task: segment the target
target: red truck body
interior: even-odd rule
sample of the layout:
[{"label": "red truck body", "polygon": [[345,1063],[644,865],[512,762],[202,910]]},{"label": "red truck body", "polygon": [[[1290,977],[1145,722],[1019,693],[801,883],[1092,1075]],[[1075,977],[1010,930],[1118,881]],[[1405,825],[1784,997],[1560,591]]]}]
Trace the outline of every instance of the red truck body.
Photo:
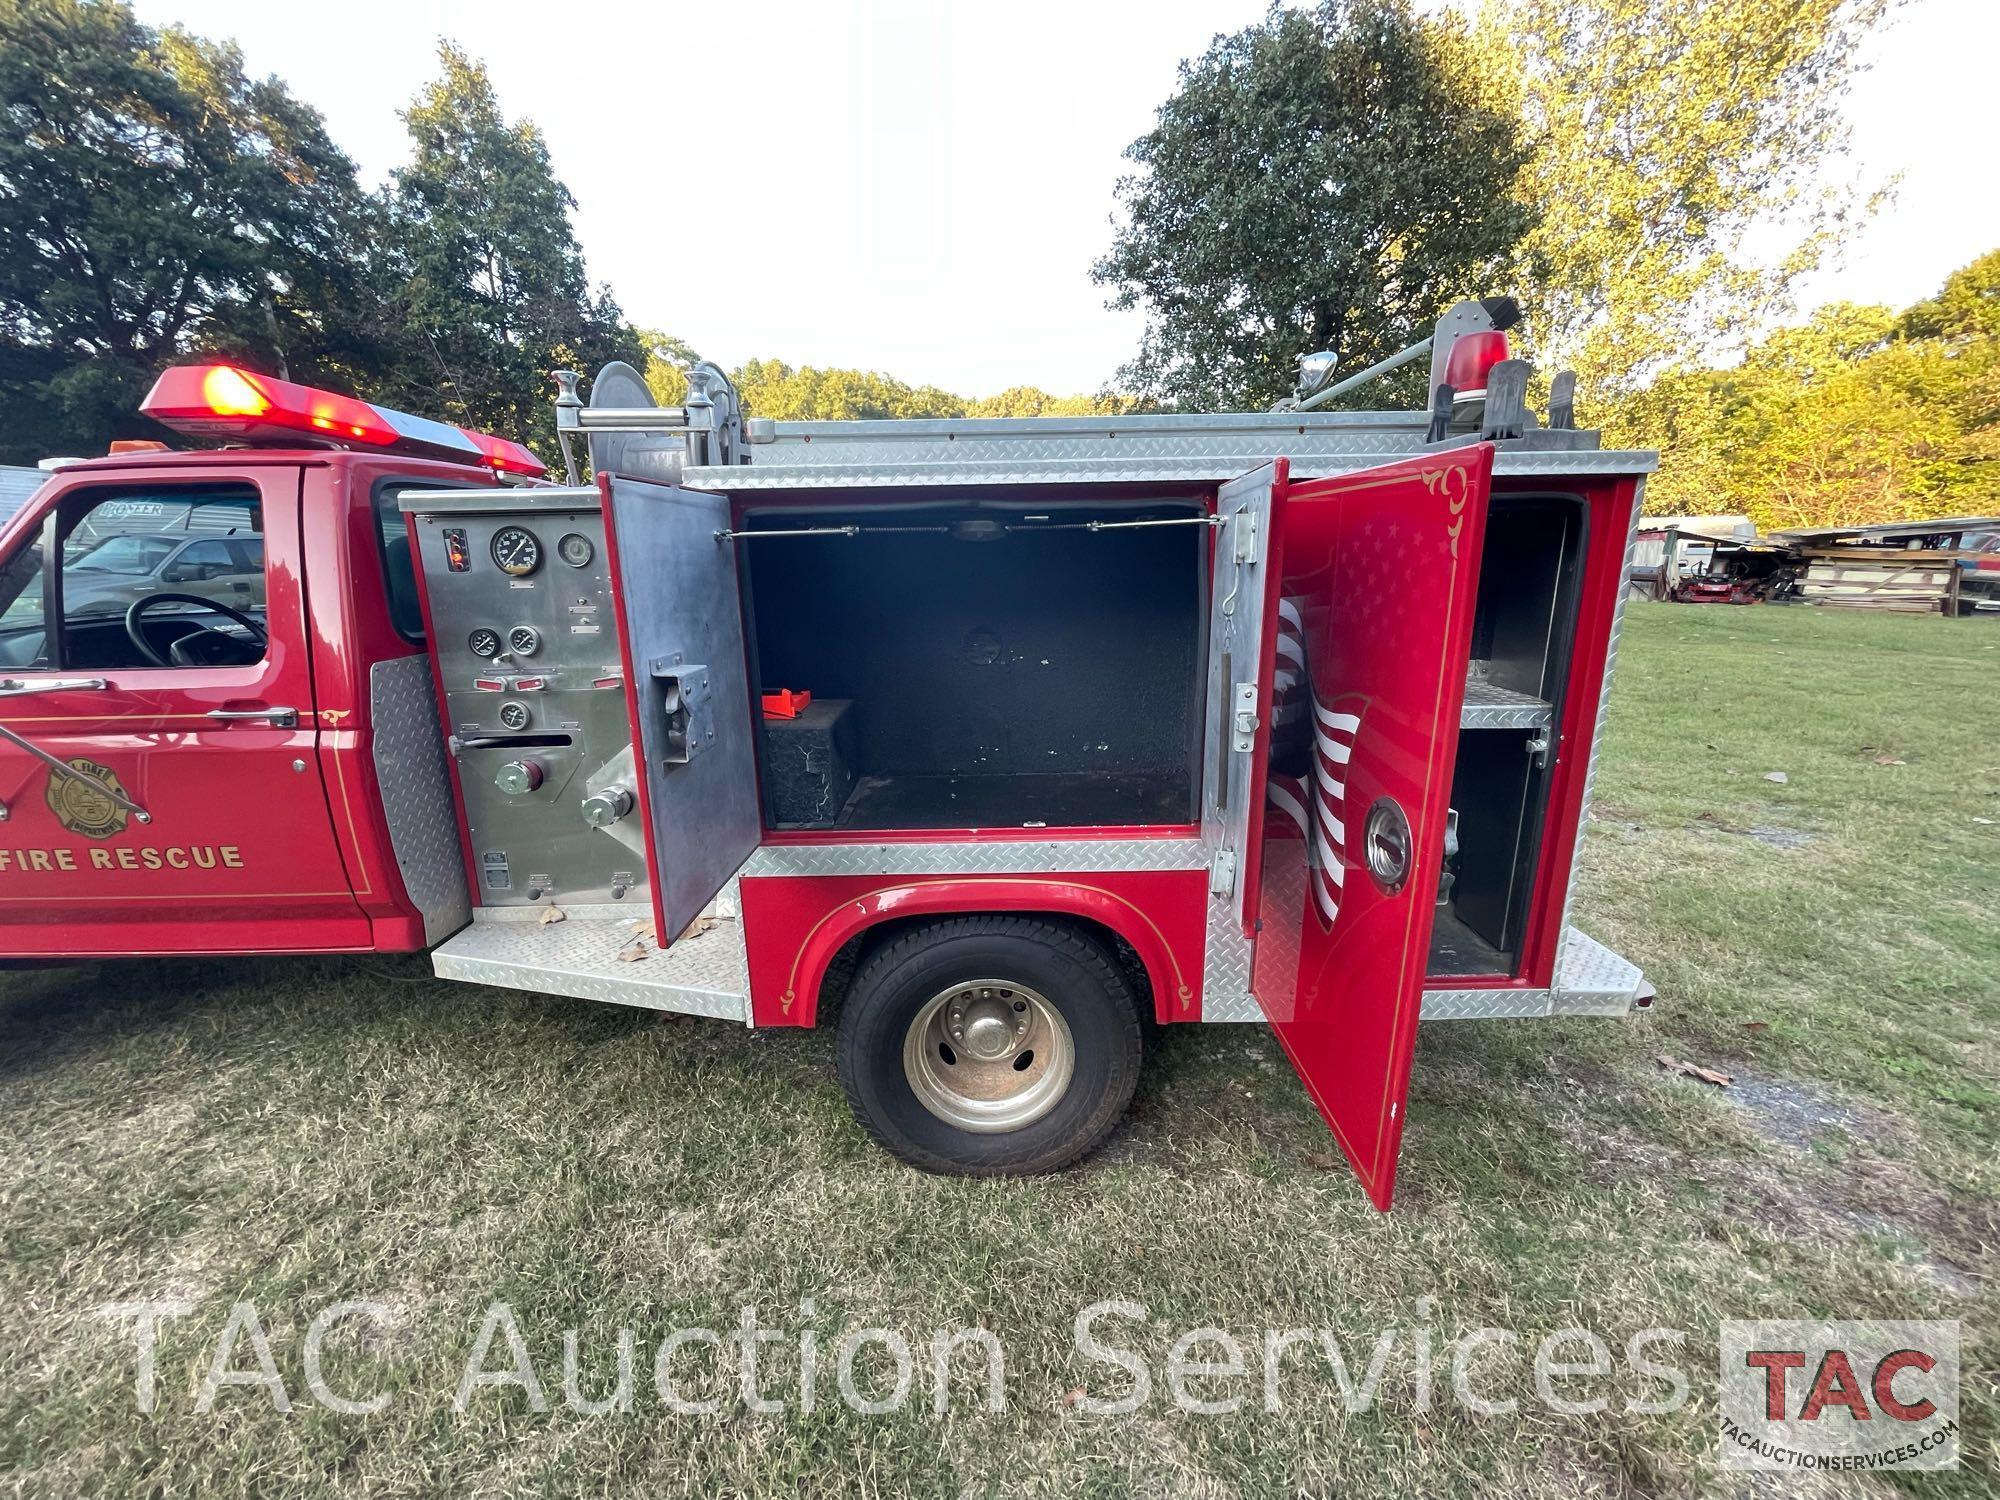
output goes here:
[{"label": "red truck body", "polygon": [[[1647,456],[1477,432],[1425,443],[1419,414],[1385,438],[1347,414],[1035,424],[739,424],[734,454],[600,401],[594,485],[502,485],[491,450],[453,462],[389,433],[379,444],[132,453],[64,466],[0,534],[0,577],[10,578],[0,651],[0,955],[16,959],[424,950],[447,976],[783,1026],[810,1026],[880,943],[946,918],[1020,916],[1095,943],[1160,1023],[1262,1019],[1271,1025],[1372,1197],[1388,1205],[1419,1018],[1618,1013],[1651,997],[1633,967],[1567,927],[1569,896]],[[805,822],[775,807],[762,693],[792,687],[839,699],[840,681],[758,681],[776,659],[811,660],[818,586],[915,531],[951,579],[1030,532],[1054,559],[1113,537],[1075,565],[1107,569],[1147,548],[1187,558],[1186,596],[1188,753],[1143,817],[1116,814],[1142,776],[1078,772],[1050,781],[1083,812],[953,820],[948,800],[905,820],[854,811],[868,795],[1013,796],[993,778],[864,776],[844,812]],[[1155,701],[1097,702],[1118,684],[1041,659],[1057,685],[1054,732],[1012,698],[1001,740],[1068,765],[1078,722],[1115,754]],[[192,593],[126,596],[112,557],[174,530],[213,539],[214,564],[176,564]],[[975,630],[935,670],[932,723],[986,710],[951,687],[994,651]],[[692,657],[674,648],[673,597],[713,583]],[[1016,1012],[1066,1038],[1061,995]],[[653,449],[597,445],[651,426],[681,434]],[[900,632],[961,629],[946,608]],[[910,595],[965,588],[903,572]],[[889,667],[854,664],[852,681],[877,685]],[[882,723],[904,710],[857,689]],[[1118,539],[1176,526],[1179,542]]]}]

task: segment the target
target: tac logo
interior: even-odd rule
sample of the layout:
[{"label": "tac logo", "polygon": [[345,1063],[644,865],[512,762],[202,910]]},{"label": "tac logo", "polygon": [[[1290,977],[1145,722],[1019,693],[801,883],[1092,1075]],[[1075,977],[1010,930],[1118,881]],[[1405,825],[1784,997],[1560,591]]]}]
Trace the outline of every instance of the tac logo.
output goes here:
[{"label": "tac logo", "polygon": [[1724,1468],[1843,1471],[1956,1468],[1958,1455],[1959,1325],[1955,1322],[1724,1322],[1721,1341],[1721,1449]]},{"label": "tac logo", "polygon": [[[79,779],[51,773],[45,792],[46,805],[64,828],[83,837],[105,839],[124,831],[128,821],[127,811],[94,787]],[[122,795],[125,789],[111,769],[84,758],[68,760],[71,767]]]}]

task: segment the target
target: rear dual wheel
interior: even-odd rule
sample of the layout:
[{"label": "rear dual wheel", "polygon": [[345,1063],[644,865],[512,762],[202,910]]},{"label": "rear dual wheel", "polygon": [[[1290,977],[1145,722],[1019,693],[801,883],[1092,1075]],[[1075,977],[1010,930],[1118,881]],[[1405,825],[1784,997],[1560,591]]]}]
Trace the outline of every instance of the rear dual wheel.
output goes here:
[{"label": "rear dual wheel", "polygon": [[1101,944],[1075,929],[1041,919],[993,916],[951,918],[909,929],[877,949],[856,974],[841,1015],[837,1052],[839,1074],[857,1119],[876,1140],[904,1160],[929,1171],[970,1175],[1030,1174],[1054,1171],[1077,1160],[1106,1138],[1128,1106],[1137,1081],[1142,1045],[1137,1001],[1123,975]]}]

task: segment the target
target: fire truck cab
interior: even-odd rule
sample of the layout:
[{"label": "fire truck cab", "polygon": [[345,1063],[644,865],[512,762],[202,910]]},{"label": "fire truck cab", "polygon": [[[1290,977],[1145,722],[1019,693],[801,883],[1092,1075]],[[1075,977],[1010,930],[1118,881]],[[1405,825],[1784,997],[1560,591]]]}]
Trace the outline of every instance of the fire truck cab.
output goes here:
[{"label": "fire truck cab", "polygon": [[517,445],[221,365],[169,370],[145,408],[170,426],[244,447],[123,453],[62,468],[0,535],[0,957],[430,950],[439,976],[777,1027],[839,1016],[838,1069],[858,1119],[886,1147],[926,1169],[981,1173],[1054,1170],[1094,1147],[1123,1114],[1153,1024],[1262,1021],[1272,1026],[1373,1200],[1389,1204],[1418,1020],[1623,1013],[1651,997],[1637,968],[1568,925],[1570,892],[1648,453],[1608,452],[1573,425],[1567,376],[1539,419],[1493,303],[1461,303],[1433,339],[1429,412],[1319,412],[1313,393],[1264,414],[781,424],[746,416],[720,370],[698,366],[683,407],[656,408],[630,368],[558,378],[564,483]]}]

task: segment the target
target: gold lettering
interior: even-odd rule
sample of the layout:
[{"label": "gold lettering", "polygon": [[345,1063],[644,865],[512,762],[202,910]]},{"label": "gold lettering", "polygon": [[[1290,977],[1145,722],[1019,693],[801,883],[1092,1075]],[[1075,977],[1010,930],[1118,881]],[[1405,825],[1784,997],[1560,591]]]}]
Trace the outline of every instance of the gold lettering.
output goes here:
[{"label": "gold lettering", "polygon": [[211,869],[215,867],[216,861],[214,849],[204,846],[198,846],[191,850],[196,867],[203,869]]},{"label": "gold lettering", "polygon": [[157,870],[161,868],[163,863],[160,851],[152,847],[145,847],[140,852],[142,861],[147,869]]},{"label": "gold lettering", "polygon": [[59,849],[55,854],[58,866],[62,871],[73,871],[77,868],[74,851],[67,849]]},{"label": "gold lettering", "polygon": [[237,846],[221,846],[221,855],[224,866],[228,868],[243,868],[243,862]]},{"label": "gold lettering", "polygon": [[41,849],[26,850],[32,870],[41,871],[49,871],[52,867],[49,852]]},{"label": "gold lettering", "polygon": [[138,868],[135,852],[129,848],[119,848],[116,853],[119,868],[126,870],[134,870]]},{"label": "gold lettering", "polygon": [[99,869],[110,869],[113,865],[112,852],[101,848],[92,848],[90,852],[92,867]]},{"label": "gold lettering", "polygon": [[9,850],[0,849],[0,871],[4,871],[8,869],[13,857],[13,852]]},{"label": "gold lettering", "polygon": [[166,851],[166,861],[169,866],[175,869],[184,869],[188,868],[189,863],[186,851],[179,848],[171,848]]}]

